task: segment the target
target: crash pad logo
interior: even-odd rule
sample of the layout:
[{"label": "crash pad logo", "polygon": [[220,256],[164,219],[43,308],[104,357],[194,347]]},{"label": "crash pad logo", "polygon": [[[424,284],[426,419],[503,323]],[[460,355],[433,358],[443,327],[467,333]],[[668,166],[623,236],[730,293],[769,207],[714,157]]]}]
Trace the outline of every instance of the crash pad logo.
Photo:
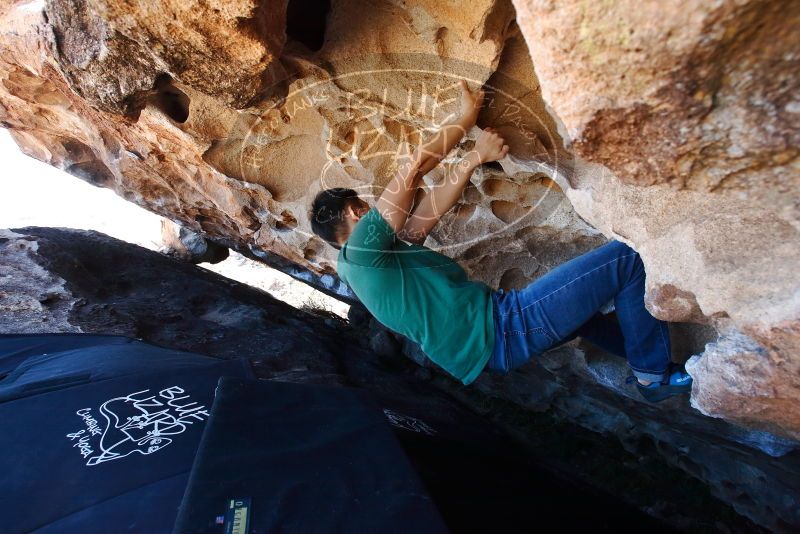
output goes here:
[{"label": "crash pad logo", "polygon": [[108,461],[117,460],[134,454],[149,455],[169,445],[192,424],[206,420],[210,414],[206,407],[193,401],[182,387],[173,386],[154,393],[144,390],[108,400],[99,406],[97,415],[93,415],[92,408],[83,408],[75,411],[86,427],[66,436],[86,461],[86,466],[94,466]]}]

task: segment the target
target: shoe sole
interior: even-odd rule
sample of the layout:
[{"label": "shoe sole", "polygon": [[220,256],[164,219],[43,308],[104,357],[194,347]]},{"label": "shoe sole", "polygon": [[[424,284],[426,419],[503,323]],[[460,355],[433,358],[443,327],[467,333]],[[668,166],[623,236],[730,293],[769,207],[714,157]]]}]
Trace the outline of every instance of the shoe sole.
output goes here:
[{"label": "shoe sole", "polygon": [[680,385],[663,385],[657,388],[653,389],[637,386],[641,395],[649,402],[659,402],[673,396],[691,392],[691,382],[690,384]]}]

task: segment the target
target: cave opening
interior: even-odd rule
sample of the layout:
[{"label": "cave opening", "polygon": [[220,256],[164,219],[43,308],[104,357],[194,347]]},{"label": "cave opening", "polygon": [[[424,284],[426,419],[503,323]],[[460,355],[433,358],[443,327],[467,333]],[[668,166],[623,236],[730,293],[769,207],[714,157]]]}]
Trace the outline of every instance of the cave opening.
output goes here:
[{"label": "cave opening", "polygon": [[313,52],[319,51],[323,47],[327,19],[330,9],[330,0],[289,0],[287,8],[287,22],[286,31],[288,38],[300,42]]},{"label": "cave opening", "polygon": [[182,91],[174,86],[172,77],[166,73],[162,73],[155,79],[153,102],[160,111],[178,123],[185,123],[189,115],[190,98]]},{"label": "cave opening", "polygon": [[497,161],[491,161],[481,164],[484,168],[493,170],[499,172],[504,172],[502,165]]}]

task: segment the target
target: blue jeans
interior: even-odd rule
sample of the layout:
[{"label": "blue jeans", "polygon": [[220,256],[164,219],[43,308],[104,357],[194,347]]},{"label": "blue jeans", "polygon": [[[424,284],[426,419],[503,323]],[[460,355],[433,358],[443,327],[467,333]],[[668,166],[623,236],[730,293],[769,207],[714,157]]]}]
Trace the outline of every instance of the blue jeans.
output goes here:
[{"label": "blue jeans", "polygon": [[[493,371],[508,372],[547,350],[579,336],[608,351],[627,359],[635,376],[646,380],[659,381],[665,376],[671,359],[671,350],[667,323],[656,319],[647,311],[644,304],[645,282],[645,270],[639,254],[622,242],[613,241],[560,265],[521,290],[499,291],[493,292],[495,336],[494,350],[487,367]],[[613,299],[616,310],[616,319],[605,316],[598,311]]]}]

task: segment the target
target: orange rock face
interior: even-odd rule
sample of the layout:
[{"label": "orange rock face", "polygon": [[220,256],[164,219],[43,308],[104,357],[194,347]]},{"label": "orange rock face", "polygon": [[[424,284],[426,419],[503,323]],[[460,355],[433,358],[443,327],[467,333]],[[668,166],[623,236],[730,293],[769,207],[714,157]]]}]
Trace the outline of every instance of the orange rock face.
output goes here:
[{"label": "orange rock face", "polygon": [[579,214],[608,236],[626,240],[642,254],[648,273],[648,305],[655,316],[670,320],[714,323],[722,337],[688,365],[695,380],[693,405],[705,413],[800,438],[800,268],[800,77],[799,33],[800,4],[781,2],[629,2],[599,2],[515,0],[519,23],[528,44],[544,96],[562,127],[565,142],[576,155],[595,164],[580,166],[566,192]]},{"label": "orange rock face", "polygon": [[[696,379],[695,405],[703,412],[800,440],[800,342],[797,335],[800,213],[797,156],[800,103],[797,99],[797,6],[774,2],[720,2],[715,8],[697,0],[670,7],[659,1],[606,3],[479,0],[466,6],[423,0],[395,3],[340,1],[332,6],[265,1],[131,3],[109,0],[6,2],[0,9],[0,120],[25,152],[162,215],[212,241],[250,252],[269,251],[321,275],[335,273],[335,252],[311,234],[307,211],[313,195],[325,187],[352,187],[368,198],[381,192],[405,152],[454,113],[459,78],[490,93],[477,127],[496,126],[509,140],[511,156],[476,173],[457,208],[446,217],[426,244],[458,259],[473,276],[495,287],[520,287],[559,263],[612,238],[625,240],[641,252],[648,271],[648,306],[659,318],[713,324],[723,337],[690,367]],[[727,373],[739,353],[750,355],[759,380]],[[477,128],[455,150],[448,164],[471,147]],[[425,178],[429,185],[446,178],[444,166]]]},{"label": "orange rock face", "polygon": [[283,1],[259,2],[255,0],[201,2],[197,1],[137,2],[80,0],[48,2],[45,9],[55,59],[74,92],[96,107],[112,112],[134,114],[146,103],[142,98],[167,74],[237,109],[260,97],[268,86],[270,69],[281,52],[285,41],[285,6]]}]

